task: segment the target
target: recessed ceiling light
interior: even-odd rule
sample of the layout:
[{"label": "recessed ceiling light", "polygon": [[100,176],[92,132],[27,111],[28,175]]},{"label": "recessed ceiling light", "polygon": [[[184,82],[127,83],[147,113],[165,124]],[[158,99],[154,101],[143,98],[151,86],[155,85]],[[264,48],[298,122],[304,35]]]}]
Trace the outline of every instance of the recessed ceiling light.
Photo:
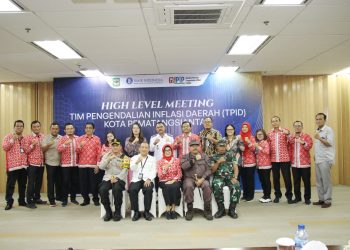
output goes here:
[{"label": "recessed ceiling light", "polygon": [[34,41],[33,43],[50,54],[59,59],[80,59],[82,58],[75,50],[70,47],[64,42],[59,40],[54,40],[56,41]]},{"label": "recessed ceiling light", "polygon": [[79,72],[86,77],[104,77],[104,73],[103,75],[99,70],[83,70],[79,71]]},{"label": "recessed ceiling light", "polygon": [[230,55],[246,55],[255,53],[257,50],[269,37],[268,35],[243,35],[238,37],[232,46],[228,53]]},{"label": "recessed ceiling light", "polygon": [[350,67],[346,68],[338,72],[334,73],[334,75],[343,75],[350,74]]},{"label": "recessed ceiling light", "polygon": [[0,12],[19,12],[23,11],[23,10],[19,5],[14,2],[10,0],[0,0]]},{"label": "recessed ceiling light", "polygon": [[222,66],[218,68],[215,72],[215,73],[220,74],[227,74],[232,73],[238,70],[240,68],[237,66]]},{"label": "recessed ceiling light", "polygon": [[305,4],[306,0],[264,0],[262,3],[262,5],[300,5]]}]

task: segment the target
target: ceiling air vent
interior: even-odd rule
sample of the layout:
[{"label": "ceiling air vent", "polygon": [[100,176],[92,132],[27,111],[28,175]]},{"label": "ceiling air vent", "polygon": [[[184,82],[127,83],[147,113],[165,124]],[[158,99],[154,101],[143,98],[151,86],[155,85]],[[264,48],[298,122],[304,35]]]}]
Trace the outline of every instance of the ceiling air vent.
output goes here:
[{"label": "ceiling air vent", "polygon": [[245,0],[221,0],[223,1],[215,0],[178,0],[174,1],[168,0],[154,0],[154,4],[157,20],[158,27],[168,29],[207,28],[229,28],[236,18]]}]

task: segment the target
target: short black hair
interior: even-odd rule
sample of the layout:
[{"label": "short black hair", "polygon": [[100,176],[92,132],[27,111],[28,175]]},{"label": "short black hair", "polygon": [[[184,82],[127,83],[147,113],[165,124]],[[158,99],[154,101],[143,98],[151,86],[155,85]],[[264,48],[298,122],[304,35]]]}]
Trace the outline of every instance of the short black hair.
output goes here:
[{"label": "short black hair", "polygon": [[279,116],[275,115],[271,118],[271,122],[273,118],[277,118],[280,122],[281,120],[281,118]]},{"label": "short black hair", "polygon": [[156,125],[161,124],[165,127],[166,127],[165,123],[162,121],[158,121],[156,124]]},{"label": "short black hair", "polygon": [[74,124],[69,122],[67,123],[65,123],[64,128],[65,129],[67,128],[65,127],[72,125],[74,129]]},{"label": "short black hair", "polygon": [[262,140],[267,140],[267,138],[268,138],[265,130],[263,129],[258,129],[256,132],[255,137],[256,141],[259,141],[257,137],[258,132],[262,132],[264,136],[264,139]]},{"label": "short black hair", "polygon": [[35,120],[31,122],[31,129],[33,125],[39,123],[39,125],[41,125],[40,121],[36,120]]},{"label": "short black hair", "polygon": [[225,137],[227,137],[228,136],[226,131],[229,126],[231,126],[234,130],[234,137],[236,134],[236,129],[234,125],[232,124],[227,124],[225,128]]},{"label": "short black hair", "polygon": [[206,119],[210,119],[212,123],[213,119],[211,118],[213,117],[207,116],[205,117],[204,117],[203,121]]},{"label": "short black hair", "polygon": [[24,128],[24,124],[23,120],[16,120],[14,123],[14,127],[15,127],[17,123],[22,123],[22,124]]},{"label": "short black hair", "polygon": [[316,114],[315,118],[316,117],[318,116],[321,115],[324,117],[324,120],[327,120],[327,115],[326,114],[321,112],[321,113]]},{"label": "short black hair", "polygon": [[59,124],[58,123],[54,121],[54,122],[51,123],[50,128],[53,126],[59,126]]},{"label": "short black hair", "polygon": [[87,125],[91,125],[93,128],[94,130],[95,128],[95,126],[93,122],[87,122],[85,125],[85,129]]},{"label": "short black hair", "polygon": [[295,123],[299,123],[297,122],[301,123],[301,124],[303,128],[303,122],[298,120],[297,120],[293,122],[293,125],[294,127]]},{"label": "short black hair", "polygon": [[182,122],[181,127],[185,124],[188,123],[191,128],[192,126],[191,122],[187,121],[183,121],[185,122]]}]

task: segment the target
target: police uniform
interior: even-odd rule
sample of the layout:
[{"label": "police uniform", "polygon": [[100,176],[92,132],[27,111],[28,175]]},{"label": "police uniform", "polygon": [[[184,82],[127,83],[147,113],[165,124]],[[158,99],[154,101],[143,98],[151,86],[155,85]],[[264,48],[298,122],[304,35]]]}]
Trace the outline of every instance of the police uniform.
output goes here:
[{"label": "police uniform", "polygon": [[[221,163],[213,174],[212,186],[215,199],[218,205],[218,212],[215,217],[219,218],[225,215],[224,201],[224,197],[223,190],[224,186],[228,186],[230,193],[230,203],[229,216],[238,218],[235,212],[236,205],[239,201],[241,193],[240,186],[239,182],[233,184],[231,180],[238,177],[234,175],[234,165],[238,165],[236,159],[232,151],[227,151],[223,154],[215,153],[211,158],[212,166],[217,162],[218,162],[221,157],[225,157],[225,162]],[[226,146],[226,140],[219,140],[218,146]]]}]

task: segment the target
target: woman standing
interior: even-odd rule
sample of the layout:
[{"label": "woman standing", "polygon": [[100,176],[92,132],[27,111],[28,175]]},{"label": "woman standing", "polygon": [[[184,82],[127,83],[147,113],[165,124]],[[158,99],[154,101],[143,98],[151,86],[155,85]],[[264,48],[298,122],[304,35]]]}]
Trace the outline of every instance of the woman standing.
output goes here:
[{"label": "woman standing", "polygon": [[146,137],[145,139],[141,130],[141,127],[139,123],[135,122],[132,126],[131,134],[130,136],[126,138],[125,146],[125,150],[129,156],[130,157],[132,157],[138,154],[139,154],[139,150],[141,143],[146,142],[147,142]]},{"label": "woman standing", "polygon": [[116,137],[113,131],[108,131],[105,136],[105,142],[102,146],[101,153],[101,158],[107,153],[111,152],[112,147],[111,143],[115,138],[116,140]]},{"label": "woman standing", "polygon": [[264,129],[259,129],[256,132],[255,140],[256,139],[255,147],[256,161],[258,169],[259,178],[263,189],[263,197],[258,200],[263,203],[267,203],[271,202],[271,184],[270,177],[271,169],[270,148],[269,144],[267,140],[267,135]]},{"label": "woman standing", "polygon": [[255,139],[251,133],[251,126],[249,122],[243,122],[240,134],[241,136],[241,140],[244,144],[245,148],[243,152],[243,166],[241,171],[242,181],[244,196],[247,202],[252,201],[254,198],[255,187],[254,178],[256,162],[255,151]]},{"label": "woman standing", "polygon": [[167,207],[166,210],[166,217],[169,221],[169,219],[177,219],[177,215],[175,211],[176,206],[180,205],[181,194],[180,190],[181,184],[182,172],[180,164],[180,160],[173,156],[173,149],[171,145],[165,144],[162,150],[163,154],[163,158],[158,161],[157,165],[159,181],[159,185],[162,190],[164,199]]},{"label": "woman standing", "polygon": [[236,157],[238,164],[239,167],[242,167],[242,156],[241,158],[242,153],[244,150],[244,143],[240,140],[240,136],[236,136],[236,130],[234,126],[235,125],[229,124],[225,126],[225,136],[224,138],[227,142],[227,151],[232,151],[234,156]]}]

